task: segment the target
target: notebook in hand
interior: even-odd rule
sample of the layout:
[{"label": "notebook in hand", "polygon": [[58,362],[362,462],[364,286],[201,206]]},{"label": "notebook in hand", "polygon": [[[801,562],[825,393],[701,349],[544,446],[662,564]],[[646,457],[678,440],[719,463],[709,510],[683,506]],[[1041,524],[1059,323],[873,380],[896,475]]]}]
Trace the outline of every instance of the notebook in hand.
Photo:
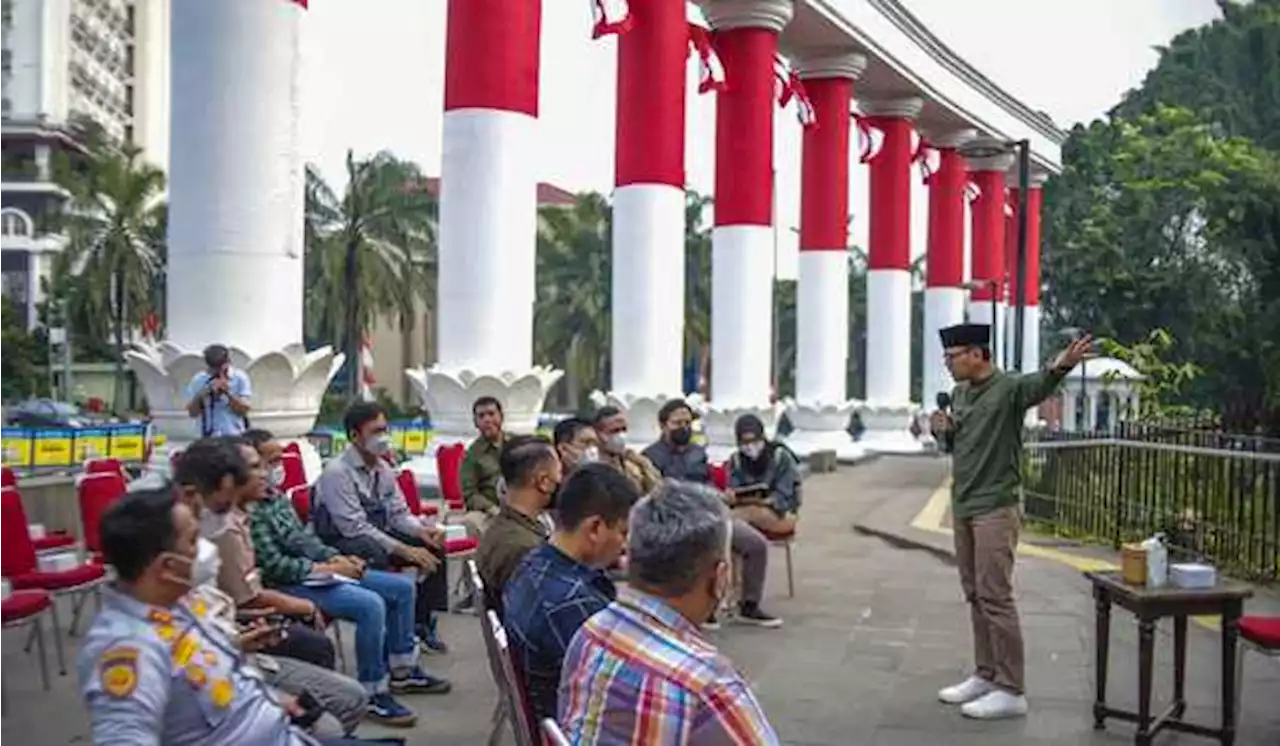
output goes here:
[{"label": "notebook in hand", "polygon": [[352,583],[357,581],[342,575],[334,573],[316,572],[311,572],[303,582],[302,585],[310,587],[321,587],[335,585],[341,583]]}]

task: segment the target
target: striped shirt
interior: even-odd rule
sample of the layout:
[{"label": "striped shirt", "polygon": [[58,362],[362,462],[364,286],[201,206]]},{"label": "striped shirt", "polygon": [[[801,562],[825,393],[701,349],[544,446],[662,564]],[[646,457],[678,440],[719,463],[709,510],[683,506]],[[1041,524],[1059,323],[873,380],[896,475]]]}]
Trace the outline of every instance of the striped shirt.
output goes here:
[{"label": "striped shirt", "polygon": [[623,743],[633,746],[673,746],[680,743],[701,746],[776,746],[780,742],[744,677],[702,634],[698,628],[657,597],[629,589],[620,590],[618,600],[588,620],[573,639],[565,657],[559,696],[560,720],[571,743],[586,746]]}]

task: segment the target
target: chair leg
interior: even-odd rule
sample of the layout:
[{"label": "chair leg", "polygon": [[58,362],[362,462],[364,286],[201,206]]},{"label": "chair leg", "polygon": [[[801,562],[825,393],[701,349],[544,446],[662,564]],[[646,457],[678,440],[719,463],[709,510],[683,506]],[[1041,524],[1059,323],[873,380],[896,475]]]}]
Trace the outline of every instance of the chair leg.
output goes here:
[{"label": "chair leg", "polygon": [[46,692],[50,690],[50,683],[47,658],[44,642],[43,627],[42,621],[38,617],[33,620],[32,624],[39,656],[40,668],[43,687]]},{"label": "chair leg", "polygon": [[72,638],[76,637],[78,624],[81,617],[83,606],[88,597],[88,591],[77,593],[71,595],[72,601],[72,618],[68,630],[68,637]]},{"label": "chair leg", "polygon": [[340,672],[344,674],[348,673],[347,662],[344,649],[340,623],[336,618],[331,623],[331,627],[333,631],[335,650]]},{"label": "chair leg", "polygon": [[[54,642],[55,654],[57,659],[59,676],[67,676],[67,670],[65,660],[64,649],[61,637],[55,627]],[[43,652],[41,655],[43,661]]]},{"label": "chair leg", "polygon": [[785,554],[788,588],[788,593],[790,598],[794,598],[795,594],[794,579],[792,557],[792,543],[789,540],[784,546]]},{"label": "chair leg", "polygon": [[[53,630],[54,644],[60,652],[62,649],[62,636],[56,595],[49,607]],[[61,675],[65,675],[65,665],[60,671]]]},{"label": "chair leg", "polygon": [[26,641],[24,644],[23,651],[24,654],[30,654],[31,651],[35,643],[35,639],[36,631],[33,625],[28,633]]},{"label": "chair leg", "polygon": [[501,697],[499,697],[493,716],[493,726],[488,741],[488,746],[499,746],[502,742],[507,722],[507,710]]}]

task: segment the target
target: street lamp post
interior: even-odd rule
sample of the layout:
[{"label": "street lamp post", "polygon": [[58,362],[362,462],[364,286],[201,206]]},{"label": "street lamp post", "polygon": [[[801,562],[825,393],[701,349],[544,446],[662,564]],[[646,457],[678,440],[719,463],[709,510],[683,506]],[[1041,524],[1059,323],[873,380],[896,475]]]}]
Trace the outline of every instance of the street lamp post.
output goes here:
[{"label": "street lamp post", "polygon": [[[997,331],[998,326],[997,319],[997,306],[996,289],[999,282],[993,278],[987,278],[970,281],[962,284],[960,288],[970,292],[985,288],[991,288],[990,313],[991,336],[990,347],[994,353],[999,350],[997,343],[998,338]],[[965,318],[968,322],[969,312],[967,302],[965,308]]]}]

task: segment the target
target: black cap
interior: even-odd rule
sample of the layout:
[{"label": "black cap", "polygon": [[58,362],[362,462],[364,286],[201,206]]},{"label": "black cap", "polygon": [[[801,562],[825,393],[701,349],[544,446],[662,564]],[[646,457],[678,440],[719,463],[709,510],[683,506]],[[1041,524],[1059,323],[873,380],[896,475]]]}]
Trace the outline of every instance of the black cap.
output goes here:
[{"label": "black cap", "polygon": [[966,323],[948,327],[938,330],[943,348],[964,347],[969,346],[988,347],[990,343],[991,326],[984,324],[972,324]]}]

